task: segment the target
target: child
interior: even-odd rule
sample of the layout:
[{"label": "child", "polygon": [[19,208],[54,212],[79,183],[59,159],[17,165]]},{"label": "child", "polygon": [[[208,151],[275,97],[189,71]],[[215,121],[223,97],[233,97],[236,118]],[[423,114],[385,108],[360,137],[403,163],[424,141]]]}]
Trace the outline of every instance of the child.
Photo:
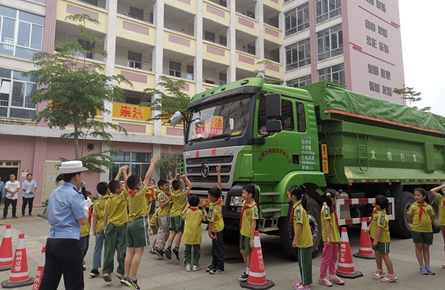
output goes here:
[{"label": "child", "polygon": [[[172,181],[172,186],[173,190],[171,193],[171,198],[173,203],[170,212],[170,226],[169,224],[170,234],[167,243],[167,248],[165,252],[166,259],[171,259],[172,252],[176,259],[179,260],[179,247],[182,236],[184,229],[184,224],[181,218],[181,214],[185,207],[187,202],[187,197],[193,185],[184,173],[181,180],[179,178]],[[175,247],[172,251],[171,247],[174,239],[175,241]],[[187,189],[183,189],[184,185],[184,180],[187,184]]]},{"label": "child", "polygon": [[435,275],[435,273],[430,266],[430,258],[429,247],[433,242],[432,222],[435,214],[433,208],[428,203],[428,198],[426,192],[423,188],[416,188],[414,191],[414,196],[415,202],[410,207],[407,213],[408,222],[412,223],[412,233],[413,241],[415,244],[415,248],[416,256],[420,266],[419,272],[425,275]]},{"label": "child", "polygon": [[[155,228],[153,229],[157,232],[159,227],[158,220],[158,215],[160,208],[158,208],[155,212],[150,219],[150,220],[149,224],[151,228]],[[157,242],[157,235],[156,235],[152,244],[150,251],[151,254],[156,254],[155,247],[155,246]]]},{"label": "child", "polygon": [[[397,278],[394,272],[392,262],[389,256],[390,241],[389,226],[389,221],[387,217],[386,210],[388,206],[388,200],[385,196],[381,195],[377,195],[374,200],[372,204],[374,206],[376,213],[372,217],[369,227],[365,230],[370,233],[373,248],[375,252],[375,259],[377,267],[377,270],[374,276],[375,279],[381,279],[382,282],[395,282]],[[382,279],[384,272],[382,264],[382,260],[384,261],[388,271],[388,275]]]},{"label": "child", "polygon": [[[186,220],[184,231],[184,243],[185,247],[184,254],[184,259],[183,263],[185,271],[196,271],[200,270],[200,245],[202,241],[202,222],[206,220],[205,217],[206,211],[204,206],[203,208],[204,214],[198,209],[199,199],[195,194],[189,197],[189,201],[181,215],[182,219]],[[191,269],[191,261],[192,247],[193,249],[193,266]]]},{"label": "child", "polygon": [[[337,193],[335,190],[329,189],[322,195],[321,199],[323,203],[321,211],[322,229],[322,236],[324,245],[322,259],[320,267],[320,276],[318,280],[319,284],[330,287],[334,284],[343,285],[346,283],[336,275],[336,266],[338,251],[338,246],[341,241],[340,234],[338,227],[338,219],[334,207],[336,203]],[[327,271],[329,267],[330,280],[327,279]]]},{"label": "child", "polygon": [[[443,238],[445,244],[445,198],[445,197],[437,192],[440,190],[442,190],[445,188],[445,184],[442,185],[434,188],[431,191],[434,196],[438,202],[438,206],[439,210],[438,209],[439,221],[439,225],[440,225]],[[445,269],[445,264],[441,265],[442,269]],[[445,245],[444,246],[444,252],[445,250]]]},{"label": "child", "polygon": [[104,261],[103,274],[105,282],[110,282],[114,266],[114,254],[117,250],[117,257],[118,267],[116,276],[120,279],[122,279],[124,274],[124,264],[126,252],[126,226],[128,219],[127,207],[128,193],[123,190],[123,185],[119,179],[123,173],[125,177],[128,166],[124,166],[119,169],[115,179],[109,183],[109,189],[111,193],[105,204],[104,213],[104,228],[105,240]]},{"label": "child", "polygon": [[313,245],[312,234],[307,216],[306,209],[307,201],[302,187],[298,186],[293,186],[288,192],[289,201],[293,202],[293,207],[290,214],[290,219],[293,223],[294,237],[291,247],[298,248],[298,262],[302,281],[297,281],[294,285],[294,290],[301,289],[311,290],[312,278],[312,256],[311,249]]},{"label": "child", "polygon": [[107,182],[101,182],[96,185],[97,192],[100,196],[99,200],[95,203],[93,209],[92,230],[95,237],[95,245],[93,255],[93,267],[90,273],[90,277],[94,278],[99,275],[98,267],[100,269],[101,265],[102,250],[105,238],[103,229],[104,225],[104,211],[105,203],[109,197],[109,187]]},{"label": "child", "polygon": [[240,252],[243,258],[246,267],[246,271],[239,277],[239,281],[243,282],[247,281],[249,273],[249,269],[251,253],[254,243],[254,234],[256,227],[256,222],[259,218],[258,210],[257,205],[253,197],[255,193],[256,189],[254,185],[247,185],[243,187],[242,192],[243,205],[240,217]]},{"label": "child", "polygon": [[[86,264],[85,263],[84,259],[87,253],[89,246],[89,239],[91,227],[91,221],[92,213],[91,209],[92,201],[92,194],[90,191],[86,191],[86,196],[84,204],[84,208],[87,214],[87,216],[88,222],[84,225],[81,226],[81,235],[79,241],[80,246],[83,257],[83,264]],[[84,272],[86,269],[84,266],[83,268]]]},{"label": "child", "polygon": [[217,187],[210,188],[208,191],[208,198],[210,202],[209,211],[207,219],[209,223],[208,230],[208,234],[212,241],[212,261],[211,265],[207,267],[206,271],[213,275],[216,274],[220,274],[224,273],[224,259],[223,236],[224,222],[222,214],[222,201],[221,197],[222,193],[221,188],[221,177],[220,175],[221,167],[219,164],[216,168],[218,185]]},{"label": "child", "polygon": [[[150,179],[147,187],[147,191],[146,195],[148,199],[148,205],[149,211],[148,218],[151,222],[151,219],[156,210],[157,189],[157,187],[154,179]],[[150,235],[155,234],[157,233],[155,228],[154,227],[150,225],[149,230]]]},{"label": "child", "polygon": [[159,257],[163,257],[164,253],[164,248],[169,235],[168,227],[170,222],[170,211],[171,197],[167,196],[166,190],[168,189],[169,183],[165,180],[158,180],[158,187],[159,191],[158,196],[159,207],[160,209],[158,213],[158,226],[157,240],[155,248],[155,252]]},{"label": "child", "polygon": [[128,191],[128,206],[129,214],[126,232],[127,251],[125,261],[125,272],[123,277],[121,280],[121,284],[131,287],[133,289],[140,289],[137,283],[137,274],[142,256],[144,251],[144,247],[149,245],[148,228],[147,216],[149,211],[146,194],[149,181],[154,170],[155,165],[159,159],[156,155],[151,158],[150,164],[143,182],[139,175],[132,175],[126,179],[126,191]]}]

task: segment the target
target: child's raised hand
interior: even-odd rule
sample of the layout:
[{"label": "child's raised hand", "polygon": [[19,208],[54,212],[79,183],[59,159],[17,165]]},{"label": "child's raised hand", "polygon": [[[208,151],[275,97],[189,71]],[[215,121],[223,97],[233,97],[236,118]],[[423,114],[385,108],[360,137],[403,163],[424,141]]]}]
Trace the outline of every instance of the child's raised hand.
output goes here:
[{"label": "child's raised hand", "polygon": [[123,171],[126,171],[128,169],[128,165],[125,165],[119,168]]},{"label": "child's raised hand", "polygon": [[153,156],[151,159],[151,163],[155,163],[159,161],[159,160],[158,156],[154,155]]},{"label": "child's raised hand", "polygon": [[216,167],[216,172],[219,174],[221,171],[221,166],[219,163]]},{"label": "child's raised hand", "polygon": [[187,177],[184,173],[181,177],[182,179],[186,179]]}]

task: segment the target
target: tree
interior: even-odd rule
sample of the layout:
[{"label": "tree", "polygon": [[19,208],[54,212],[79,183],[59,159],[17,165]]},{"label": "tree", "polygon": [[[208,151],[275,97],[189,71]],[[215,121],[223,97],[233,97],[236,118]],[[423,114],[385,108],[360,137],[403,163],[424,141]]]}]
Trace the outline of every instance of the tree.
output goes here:
[{"label": "tree", "polygon": [[406,87],[403,84],[403,88],[397,89],[399,88],[394,88],[393,91],[395,94],[402,95],[402,99],[406,100],[409,104],[409,106],[418,109],[422,111],[428,111],[432,108],[428,106],[420,109],[417,107],[411,105],[414,103],[422,100],[421,96],[420,98],[421,92],[417,92],[413,90],[415,89],[411,87]]},{"label": "tree", "polygon": [[181,162],[183,158],[182,154],[176,153],[161,153],[160,160],[156,163],[155,168],[157,171],[161,179],[167,179],[167,175],[170,170],[173,174],[174,177],[175,175],[176,169],[179,167]]},{"label": "tree", "polygon": [[[55,46],[55,53],[39,52],[34,55],[33,61],[37,69],[22,74],[27,75],[33,75],[39,78],[36,82],[39,87],[32,99],[33,104],[43,103],[47,106],[37,113],[32,121],[38,122],[43,121],[47,123],[49,128],[57,128],[63,130],[68,127],[72,127],[72,131],[65,133],[60,136],[61,141],[65,143],[73,142],[75,159],[82,160],[89,169],[98,172],[103,172],[101,166],[111,167],[114,163],[106,153],[116,150],[108,150],[97,153],[85,155],[83,149],[79,150],[79,140],[91,137],[103,140],[106,144],[111,145],[111,130],[120,131],[126,133],[125,129],[118,125],[96,120],[99,111],[108,113],[105,107],[105,101],[113,102],[121,99],[123,91],[118,85],[123,82],[132,85],[123,75],[106,76],[103,72],[104,68],[99,64],[92,62],[87,62],[87,56],[98,54],[106,57],[106,51],[97,48],[87,49],[102,41],[87,32],[86,23],[100,24],[98,21],[85,14],[67,16],[69,20],[80,23],[78,27],[82,38],[79,42],[68,42]],[[62,156],[60,160],[66,160]]]},{"label": "tree", "polygon": [[152,118],[146,121],[157,120],[163,120],[167,121],[175,112],[179,111],[182,115],[181,120],[179,123],[183,125],[183,132],[185,137],[186,127],[190,118],[190,112],[187,111],[188,103],[189,105],[191,97],[182,91],[185,85],[185,81],[181,80],[174,80],[165,76],[159,76],[158,84],[162,89],[148,88],[144,90],[145,94],[148,96],[159,95],[151,102],[145,102],[141,103],[141,106],[149,106],[153,111],[160,112]]}]

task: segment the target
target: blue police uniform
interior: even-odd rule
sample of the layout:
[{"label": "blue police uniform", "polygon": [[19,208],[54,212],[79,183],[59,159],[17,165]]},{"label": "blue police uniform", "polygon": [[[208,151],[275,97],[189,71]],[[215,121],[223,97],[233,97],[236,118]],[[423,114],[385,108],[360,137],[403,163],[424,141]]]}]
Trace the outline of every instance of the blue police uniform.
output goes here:
[{"label": "blue police uniform", "polygon": [[80,235],[80,226],[77,221],[85,217],[86,213],[84,207],[84,198],[82,194],[78,192],[74,185],[66,181],[63,185],[55,189],[50,196],[46,214],[51,227],[49,236],[46,245],[46,260],[44,274],[42,280],[41,289],[50,290],[57,289],[62,273],[64,277],[65,288],[72,290],[80,290],[84,289],[84,284],[82,258],[79,241]]}]

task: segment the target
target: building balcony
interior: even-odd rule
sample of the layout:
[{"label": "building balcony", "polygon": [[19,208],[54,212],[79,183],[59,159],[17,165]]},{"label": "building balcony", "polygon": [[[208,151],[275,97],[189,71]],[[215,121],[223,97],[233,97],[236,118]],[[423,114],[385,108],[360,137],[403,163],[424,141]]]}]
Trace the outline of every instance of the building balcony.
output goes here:
[{"label": "building balcony", "polygon": [[171,31],[164,30],[164,49],[176,52],[180,52],[187,55],[192,56],[196,56],[196,40],[192,37],[191,37],[186,34],[178,33]]},{"label": "building balcony", "polygon": [[131,90],[141,92],[148,88],[155,88],[155,74],[151,72],[144,71],[127,67],[116,65],[114,74],[121,74],[129,80],[133,84],[133,88],[129,85],[125,84],[121,84],[120,87],[123,89]]},{"label": "building balcony", "polygon": [[191,14],[196,14],[196,0],[165,0],[164,2],[165,4],[178,9],[183,10]]},{"label": "building balcony", "polygon": [[257,64],[259,60],[257,57],[250,54],[238,51],[236,53],[236,67],[243,70],[252,72],[259,69],[259,65]]},{"label": "building balcony", "polygon": [[250,17],[243,15],[239,13],[236,13],[236,28],[238,31],[242,31],[248,34],[253,36],[258,37],[259,33],[258,21]]},{"label": "building balcony", "polygon": [[271,77],[278,79],[283,79],[284,77],[284,70],[283,65],[279,64],[281,63],[273,62],[269,60],[265,65],[264,67],[265,71],[265,75]]},{"label": "building balcony", "polygon": [[63,22],[71,23],[77,27],[78,23],[66,20],[66,16],[77,14],[86,14],[100,23],[99,25],[93,24],[87,24],[86,29],[106,34],[108,30],[108,15],[107,10],[97,7],[91,5],[85,4],[83,2],[67,0],[68,1],[58,1],[57,6],[57,12],[56,19]]},{"label": "building balcony", "polygon": [[203,18],[206,19],[216,22],[227,27],[231,26],[230,25],[230,11],[227,9],[219,5],[217,5],[209,1],[202,1],[204,2],[203,13]]},{"label": "building balcony", "polygon": [[274,9],[274,10],[281,11],[283,6],[283,0],[263,0],[263,3],[264,5]]},{"label": "building balcony", "polygon": [[283,38],[282,31],[279,29],[270,25],[266,24],[264,24],[264,36],[265,40],[275,43],[279,45],[283,45]]},{"label": "building balcony", "polygon": [[225,47],[206,42],[203,42],[203,46],[202,57],[204,60],[208,60],[212,62],[214,62],[225,65],[230,65],[230,50]]},{"label": "building balcony", "polygon": [[156,28],[152,25],[150,25],[146,22],[141,21],[133,18],[122,15],[118,15],[116,25],[116,37],[127,40],[133,42],[137,42],[154,46],[156,45]]}]

